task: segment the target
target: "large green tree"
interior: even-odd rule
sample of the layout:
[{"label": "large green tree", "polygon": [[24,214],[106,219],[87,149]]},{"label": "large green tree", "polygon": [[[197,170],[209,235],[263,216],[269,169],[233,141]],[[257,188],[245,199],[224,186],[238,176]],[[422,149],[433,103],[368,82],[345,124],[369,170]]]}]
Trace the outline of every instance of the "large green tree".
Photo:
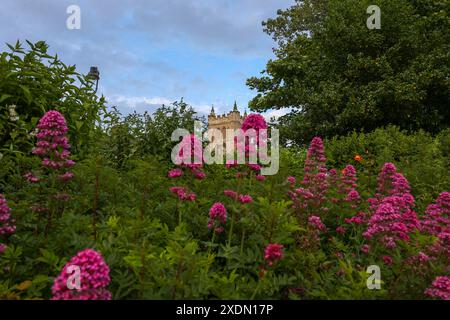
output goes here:
[{"label": "large green tree", "polygon": [[[260,112],[272,109],[292,108],[290,113],[278,119],[282,140],[304,145],[314,134],[326,137],[343,134],[355,130],[370,131],[378,127],[393,124],[408,130],[424,129],[430,132],[437,132],[450,125],[450,84],[449,80],[450,56],[450,0],[297,0],[293,6],[285,10],[279,10],[277,17],[263,22],[264,30],[278,43],[274,51],[276,58],[269,61],[261,77],[248,78],[247,85],[259,92],[250,103],[250,109]],[[381,29],[368,29],[366,22],[370,15],[366,12],[369,5],[378,5],[381,10]]]}]

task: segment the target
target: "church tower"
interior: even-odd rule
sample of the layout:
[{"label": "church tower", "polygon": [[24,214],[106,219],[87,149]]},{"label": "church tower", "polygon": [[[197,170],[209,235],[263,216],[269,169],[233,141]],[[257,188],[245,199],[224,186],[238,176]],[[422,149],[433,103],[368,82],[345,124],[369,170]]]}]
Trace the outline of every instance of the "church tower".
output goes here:
[{"label": "church tower", "polygon": [[227,130],[225,129],[237,129],[241,128],[241,126],[245,118],[246,112],[243,117],[239,112],[236,100],[234,103],[233,110],[226,114],[220,115],[215,114],[214,106],[213,105],[211,111],[208,117],[208,130],[213,128],[221,130],[224,138]]},{"label": "church tower", "polygon": [[[234,103],[233,110],[226,114],[220,115],[215,114],[214,106],[212,106],[210,114],[208,116],[208,129],[219,129],[222,133],[222,137],[224,141],[224,148],[226,146],[228,139],[234,139],[234,134],[231,138],[226,136],[226,129],[240,129],[243,122],[246,116],[246,111],[243,117],[240,113],[236,101]],[[232,141],[230,141],[230,145],[234,145]]]}]

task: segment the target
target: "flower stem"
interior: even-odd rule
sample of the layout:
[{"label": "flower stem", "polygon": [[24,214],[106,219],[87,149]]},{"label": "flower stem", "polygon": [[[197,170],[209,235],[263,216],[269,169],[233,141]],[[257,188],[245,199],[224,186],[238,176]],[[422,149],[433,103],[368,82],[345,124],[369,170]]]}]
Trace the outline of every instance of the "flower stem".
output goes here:
[{"label": "flower stem", "polygon": [[245,227],[242,231],[241,239],[241,243],[240,254],[242,257],[243,252],[245,237],[246,232]]},{"label": "flower stem", "polygon": [[232,213],[232,210],[230,213],[230,217],[231,223],[228,237],[228,241],[227,246],[230,247],[231,245],[231,240],[233,229],[234,221]]}]

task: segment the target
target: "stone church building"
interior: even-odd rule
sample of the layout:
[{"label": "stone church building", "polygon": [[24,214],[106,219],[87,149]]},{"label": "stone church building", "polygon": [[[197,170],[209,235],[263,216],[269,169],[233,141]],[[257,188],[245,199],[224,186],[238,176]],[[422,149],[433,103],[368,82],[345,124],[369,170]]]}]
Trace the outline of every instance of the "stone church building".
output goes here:
[{"label": "stone church building", "polygon": [[242,116],[238,110],[236,102],[234,104],[233,110],[228,113],[229,114],[216,115],[213,106],[210,113],[208,116],[208,129],[218,129],[222,131],[223,138],[225,137],[226,129],[237,129],[241,128],[242,123],[247,115],[246,111],[243,116]]},{"label": "stone church building", "polygon": [[[240,129],[242,124],[247,114],[246,110],[243,116],[239,111],[236,102],[234,104],[233,110],[228,113],[229,114],[216,115],[213,106],[210,113],[208,116],[208,129],[219,129],[222,133],[222,137],[224,142],[223,145],[225,149],[229,139],[232,139],[233,139],[234,135],[230,137],[226,137],[226,129]],[[228,143],[232,146],[234,145],[232,140]]]}]

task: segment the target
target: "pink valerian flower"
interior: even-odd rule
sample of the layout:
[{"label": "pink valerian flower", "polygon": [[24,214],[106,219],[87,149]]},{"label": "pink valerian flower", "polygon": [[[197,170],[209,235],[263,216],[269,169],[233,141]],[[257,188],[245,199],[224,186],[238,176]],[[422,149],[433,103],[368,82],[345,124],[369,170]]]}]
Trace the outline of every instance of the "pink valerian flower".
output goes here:
[{"label": "pink valerian flower", "polygon": [[336,232],[340,234],[345,234],[346,230],[344,227],[340,226],[336,228]]},{"label": "pink valerian flower", "polygon": [[411,190],[409,183],[405,177],[400,173],[396,173],[392,175],[391,190],[389,190],[389,195],[394,195],[401,196],[405,194],[410,194]]},{"label": "pink valerian flower", "polygon": [[356,215],[350,218],[346,218],[344,219],[345,223],[350,224],[352,224],[361,225],[365,223],[367,219],[367,214],[364,212],[358,212]]},{"label": "pink valerian flower", "polygon": [[370,250],[370,246],[366,244],[361,247],[361,252],[366,253],[364,254],[368,254]]},{"label": "pink valerian flower", "polygon": [[199,168],[203,166],[203,150],[201,142],[196,135],[192,134],[183,137],[182,141],[180,143],[180,150],[176,158],[176,162],[181,165],[192,169],[195,168]]},{"label": "pink valerian flower", "polygon": [[179,200],[186,201],[194,201],[196,200],[196,196],[195,194],[188,191],[187,190],[186,188],[182,187],[171,187],[169,190],[178,196]]},{"label": "pink valerian flower", "polygon": [[0,236],[3,235],[9,235],[14,233],[16,229],[16,227],[14,224],[15,221],[12,218],[10,213],[11,211],[3,194],[0,194]]},{"label": "pink valerian flower", "polygon": [[62,114],[54,110],[50,110],[44,114],[44,115],[40,120],[37,126],[38,133],[36,134],[37,140],[36,148],[33,149],[33,154],[40,156],[42,159],[41,166],[54,170],[58,170],[72,167],[75,163],[73,160],[69,159],[71,155],[69,149],[70,149],[70,145],[66,136],[68,129],[65,119]]},{"label": "pink valerian flower", "polygon": [[310,216],[308,219],[308,224],[320,231],[325,232],[327,231],[327,229],[325,225],[322,222],[320,218],[321,217],[315,216]]},{"label": "pink valerian flower", "polygon": [[31,183],[35,183],[39,182],[39,178],[38,178],[31,172],[27,172],[29,173],[24,174],[24,176],[27,180],[27,181]]},{"label": "pink valerian flower", "polygon": [[396,168],[394,164],[390,163],[385,163],[377,179],[377,192],[374,198],[367,199],[369,203],[371,212],[375,212],[380,204],[381,200],[385,197],[390,196],[398,196],[400,197],[406,194],[410,194],[411,189],[407,180],[402,174],[398,173]]},{"label": "pink valerian flower", "polygon": [[398,172],[394,164],[390,163],[385,163],[382,168],[377,180],[378,185],[377,186],[377,191],[380,195],[385,196],[386,196],[390,195],[390,191],[392,188],[392,183],[393,175]]},{"label": "pink valerian flower", "polygon": [[238,193],[232,190],[227,190],[229,189],[225,190],[224,191],[224,195],[234,200],[236,200],[238,197]]},{"label": "pink valerian flower", "polygon": [[265,249],[264,259],[267,261],[269,266],[272,266],[275,261],[280,260],[283,258],[283,253],[282,248],[283,250],[283,245],[279,244],[269,244]]},{"label": "pink valerian flower", "polygon": [[422,252],[419,252],[417,256],[418,261],[422,263],[428,262],[430,259],[430,257],[426,254]]},{"label": "pink valerian flower", "polygon": [[397,196],[389,196],[383,199],[375,213],[369,218],[367,230],[363,234],[363,236],[369,239],[373,238],[375,236],[383,243],[386,248],[391,249],[396,247],[397,241],[409,241],[409,233],[415,230],[419,227],[419,221],[416,214],[412,209],[414,203],[414,199],[411,194],[406,194],[401,197]]},{"label": "pink valerian flower", "polygon": [[74,174],[71,172],[66,172],[63,174],[59,175],[59,180],[63,182],[67,182],[71,180],[73,178]]},{"label": "pink valerian flower", "polygon": [[235,138],[235,143],[237,148],[238,156],[242,156],[249,161],[248,167],[252,170],[258,172],[262,169],[257,163],[251,162],[256,160],[258,147],[267,146],[267,133],[266,131],[268,127],[264,117],[258,114],[249,114],[244,120],[241,126],[240,136],[239,134],[240,139]]},{"label": "pink valerian flower", "polygon": [[356,170],[352,165],[347,165],[342,171],[342,175],[339,183],[338,184],[338,188],[340,193],[348,193],[355,189],[357,186],[356,181],[357,183]]},{"label": "pink valerian flower", "polygon": [[256,175],[256,180],[261,181],[265,181],[266,177],[263,175]]},{"label": "pink valerian flower", "polygon": [[450,192],[442,192],[438,197],[435,202],[429,205],[426,210],[423,221],[421,223],[421,229],[431,235],[437,236],[441,233],[450,233]]},{"label": "pink valerian flower", "polygon": [[206,174],[202,171],[198,169],[192,169],[192,173],[193,173],[195,179],[202,180],[206,177]]},{"label": "pink valerian flower", "polygon": [[304,210],[311,209],[315,211],[319,210],[326,211],[326,208],[322,206],[326,199],[326,194],[328,190],[329,186],[328,171],[325,165],[326,159],[322,139],[318,137],[314,137],[312,140],[308,150],[304,168],[304,176],[301,184],[305,187],[295,190],[297,193],[289,193],[294,203],[294,207]]},{"label": "pink valerian flower", "polygon": [[7,247],[5,244],[0,243],[0,254],[2,254],[6,251]]},{"label": "pink valerian flower", "polygon": [[175,178],[179,177],[183,175],[183,173],[182,169],[178,168],[177,168],[170,170],[168,173],[168,177],[171,178]]},{"label": "pink valerian flower", "polygon": [[305,162],[304,173],[305,171],[304,178],[302,184],[306,185],[310,185],[312,181],[311,181],[314,175],[320,173],[326,173],[327,171],[325,164],[326,160],[322,138],[318,137],[314,137],[311,142],[307,152],[307,156]]},{"label": "pink valerian flower", "polygon": [[267,129],[268,127],[264,117],[259,114],[249,114],[244,120],[241,126],[241,128],[244,132],[249,129],[253,129],[257,131],[261,129]]},{"label": "pink valerian flower", "polygon": [[294,185],[296,182],[296,178],[292,176],[289,176],[289,178],[288,176],[286,180],[289,184]]},{"label": "pink valerian flower", "polygon": [[261,166],[257,164],[254,164],[250,163],[246,165],[252,170],[258,172],[260,172],[261,168]]},{"label": "pink valerian flower", "polygon": [[393,264],[393,260],[392,257],[385,255],[381,257],[383,258],[382,259],[385,264],[389,266],[391,266]]},{"label": "pink valerian flower", "polygon": [[[85,250],[78,252],[63,268],[59,276],[56,278],[52,287],[53,300],[111,300],[111,294],[106,288],[110,281],[109,271],[110,271],[101,254],[91,249],[85,249]],[[78,266],[80,272],[79,274],[80,288],[69,289],[68,284],[71,284],[71,276],[75,275],[75,271]]]},{"label": "pink valerian flower", "polygon": [[239,197],[238,198],[241,203],[246,204],[244,203],[249,203],[253,202],[253,200],[251,196],[249,195],[239,195]]},{"label": "pink valerian flower", "polygon": [[425,294],[431,297],[443,299],[441,300],[450,300],[450,278],[447,276],[439,276],[437,277],[436,277],[432,284],[430,288],[426,289]]},{"label": "pink valerian flower", "polygon": [[225,207],[222,203],[216,201],[210,209],[209,214],[208,228],[210,229],[214,228],[214,229],[217,234],[221,233],[225,230],[224,229],[222,225],[226,224],[227,218],[227,211]]},{"label": "pink valerian flower", "polygon": [[360,200],[360,196],[358,192],[359,191],[354,190],[350,190],[352,191],[349,191],[344,201],[349,202],[356,202]]}]

